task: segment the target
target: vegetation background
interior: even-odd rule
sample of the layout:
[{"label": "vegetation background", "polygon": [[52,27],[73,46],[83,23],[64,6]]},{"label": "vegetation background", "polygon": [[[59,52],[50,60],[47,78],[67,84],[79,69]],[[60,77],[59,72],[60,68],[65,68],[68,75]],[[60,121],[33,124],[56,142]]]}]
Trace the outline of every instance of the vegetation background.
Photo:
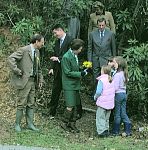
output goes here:
[{"label": "vegetation background", "polygon": [[[0,106],[1,118],[0,124],[2,128],[0,131],[1,135],[4,135],[0,143],[4,143],[17,144],[16,140],[20,144],[27,144],[27,142],[34,133],[25,132],[21,134],[15,134],[12,130],[13,123],[15,116],[14,108],[15,104],[14,102],[15,96],[14,91],[10,89],[9,80],[9,70],[6,61],[7,56],[18,48],[18,47],[29,43],[30,36],[34,33],[38,32],[43,34],[46,40],[45,46],[41,52],[43,74],[46,82],[42,91],[38,92],[37,104],[39,113],[46,110],[47,103],[50,99],[52,80],[48,75],[48,69],[50,65],[49,57],[50,57],[53,50],[54,40],[55,40],[51,32],[51,28],[54,24],[59,23],[63,24],[67,29],[67,21],[70,16],[76,16],[80,18],[81,25],[80,38],[84,40],[86,44],[85,51],[80,57],[81,61],[86,60],[87,44],[87,34],[89,15],[93,11],[92,4],[94,0],[20,0],[1,0],[0,3],[0,74],[0,90],[1,94],[0,98],[1,102]],[[116,26],[116,34],[118,53],[127,59],[129,67],[128,101],[127,106],[128,113],[136,123],[134,127],[135,131],[143,131],[138,134],[129,140],[123,139],[122,143],[128,147],[135,148],[134,143],[136,146],[140,145],[138,139],[147,139],[147,134],[148,128],[147,124],[148,118],[148,37],[148,0],[99,0],[105,5],[107,10],[111,12],[114,18]],[[40,136],[42,140],[44,136],[49,140],[59,137],[61,139],[66,136],[65,140],[66,144],[69,143],[69,138],[66,137],[71,137],[70,140],[75,138],[73,148],[77,142],[81,144],[87,142],[92,145],[96,145],[89,148],[87,146],[79,149],[92,149],[98,146],[109,149],[119,147],[118,149],[124,149],[118,145],[109,147],[108,145],[114,141],[114,139],[107,140],[107,146],[104,146],[100,141],[98,145],[93,140],[91,131],[95,129],[95,114],[86,113],[78,125],[82,128],[85,123],[91,122],[90,127],[84,126],[83,136],[65,135],[58,127],[59,123],[55,121],[52,122],[44,121],[43,127],[45,127],[43,133],[37,133],[36,138]],[[91,87],[90,82],[91,75],[82,81],[82,98],[84,106],[90,108],[95,109],[95,105],[91,101],[89,96]],[[47,147],[51,147],[52,143],[47,145],[41,144],[40,138],[36,141],[27,145],[38,145]],[[40,115],[36,117],[40,125],[42,116]],[[121,142],[120,138],[116,138],[115,143]],[[55,135],[56,130],[57,127],[60,131]],[[144,147],[147,148],[146,143],[144,143]],[[57,126],[54,130],[50,130],[56,126]],[[59,147],[63,147],[67,147],[64,145]],[[50,133],[46,135],[47,131]],[[56,145],[57,143],[52,142]]]}]

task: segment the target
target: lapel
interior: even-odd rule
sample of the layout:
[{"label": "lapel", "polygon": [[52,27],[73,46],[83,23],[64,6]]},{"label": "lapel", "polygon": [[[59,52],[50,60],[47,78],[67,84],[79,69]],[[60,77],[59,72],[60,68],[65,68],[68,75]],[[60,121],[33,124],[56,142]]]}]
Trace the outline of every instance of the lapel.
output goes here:
[{"label": "lapel", "polygon": [[[61,46],[61,48],[60,48],[59,49],[59,55],[61,55],[62,51],[63,51],[66,44],[68,40],[67,33],[65,37],[65,38]],[[59,47],[60,47],[60,42],[60,38],[58,42],[59,42]]]},{"label": "lapel", "polygon": [[94,35],[94,39],[95,39],[97,44],[100,45],[101,45],[101,42],[100,33],[98,29],[94,32],[95,34]]},{"label": "lapel", "polygon": [[75,66],[79,71],[79,63],[78,65],[75,57],[71,52],[69,49],[68,53],[69,57],[71,60],[73,66]]},{"label": "lapel", "polygon": [[104,38],[105,39],[106,38],[108,33],[106,29],[105,30],[103,39]]}]

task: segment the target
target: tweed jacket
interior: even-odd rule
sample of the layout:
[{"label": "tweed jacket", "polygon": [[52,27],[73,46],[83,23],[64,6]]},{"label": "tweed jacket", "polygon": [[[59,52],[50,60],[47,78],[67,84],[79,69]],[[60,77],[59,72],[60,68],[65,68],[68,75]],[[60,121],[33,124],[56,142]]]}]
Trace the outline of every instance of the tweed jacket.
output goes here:
[{"label": "tweed jacket", "polygon": [[73,53],[72,55],[72,52],[69,50],[70,51],[66,52],[62,59],[62,64],[61,62],[62,70],[62,81],[63,89],[66,90],[80,90],[80,86],[81,72],[79,70],[79,65],[78,65],[75,57]]},{"label": "tweed jacket", "polygon": [[[13,86],[17,89],[23,89],[27,83],[31,75],[33,68],[33,60],[31,48],[31,45],[29,45],[19,48],[19,50],[15,52],[8,57],[8,62],[10,67],[12,71],[11,82]],[[43,82],[43,78],[40,66],[39,52],[40,51],[36,49],[36,63],[35,68],[36,76],[35,81],[37,85],[39,82]],[[22,74],[23,75],[19,75],[20,71]]]},{"label": "tweed jacket", "polygon": [[111,12],[105,11],[105,15],[96,15],[96,13],[94,13],[90,14],[89,24],[88,33],[92,32],[92,31],[97,29],[98,28],[97,21],[98,19],[103,17],[104,18],[106,19],[106,27],[110,30],[115,34],[116,33],[115,30],[115,25],[113,17]]}]

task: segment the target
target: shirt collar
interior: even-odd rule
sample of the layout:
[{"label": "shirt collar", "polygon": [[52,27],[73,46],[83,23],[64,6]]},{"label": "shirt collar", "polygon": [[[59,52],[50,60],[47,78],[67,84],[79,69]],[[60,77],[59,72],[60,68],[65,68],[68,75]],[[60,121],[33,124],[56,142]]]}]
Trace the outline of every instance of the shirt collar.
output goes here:
[{"label": "shirt collar", "polygon": [[30,44],[32,52],[33,51],[35,51],[35,49],[33,45],[34,44]]},{"label": "shirt collar", "polygon": [[103,35],[105,31],[105,28],[103,31],[99,30],[100,34],[102,31]]},{"label": "shirt collar", "polygon": [[73,56],[75,56],[75,55],[72,50],[71,48],[69,49]]},{"label": "shirt collar", "polygon": [[64,41],[64,40],[66,36],[66,32],[63,36],[63,37],[60,38],[60,40]]}]

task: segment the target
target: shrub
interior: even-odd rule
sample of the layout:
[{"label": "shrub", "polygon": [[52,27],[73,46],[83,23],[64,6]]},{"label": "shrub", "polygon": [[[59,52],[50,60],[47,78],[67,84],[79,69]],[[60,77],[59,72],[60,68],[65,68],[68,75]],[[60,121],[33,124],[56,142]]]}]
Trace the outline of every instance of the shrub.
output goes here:
[{"label": "shrub", "polygon": [[12,29],[12,33],[19,35],[20,35],[21,39],[21,42],[24,44],[28,43],[28,41],[33,34],[38,32],[42,31],[43,26],[43,22],[42,17],[40,17],[36,16],[32,18],[32,21],[31,19],[27,19],[23,18],[21,21],[17,22],[13,28]]},{"label": "shrub", "polygon": [[[123,55],[127,60],[129,68],[129,78],[128,91],[128,95],[130,111],[133,114],[135,114],[140,117],[146,117],[148,112],[148,98],[147,100],[148,94],[148,66],[147,68],[148,60],[148,44],[142,44],[139,46],[131,46],[130,48],[126,49]],[[130,41],[131,43],[136,42],[134,41]]]}]

